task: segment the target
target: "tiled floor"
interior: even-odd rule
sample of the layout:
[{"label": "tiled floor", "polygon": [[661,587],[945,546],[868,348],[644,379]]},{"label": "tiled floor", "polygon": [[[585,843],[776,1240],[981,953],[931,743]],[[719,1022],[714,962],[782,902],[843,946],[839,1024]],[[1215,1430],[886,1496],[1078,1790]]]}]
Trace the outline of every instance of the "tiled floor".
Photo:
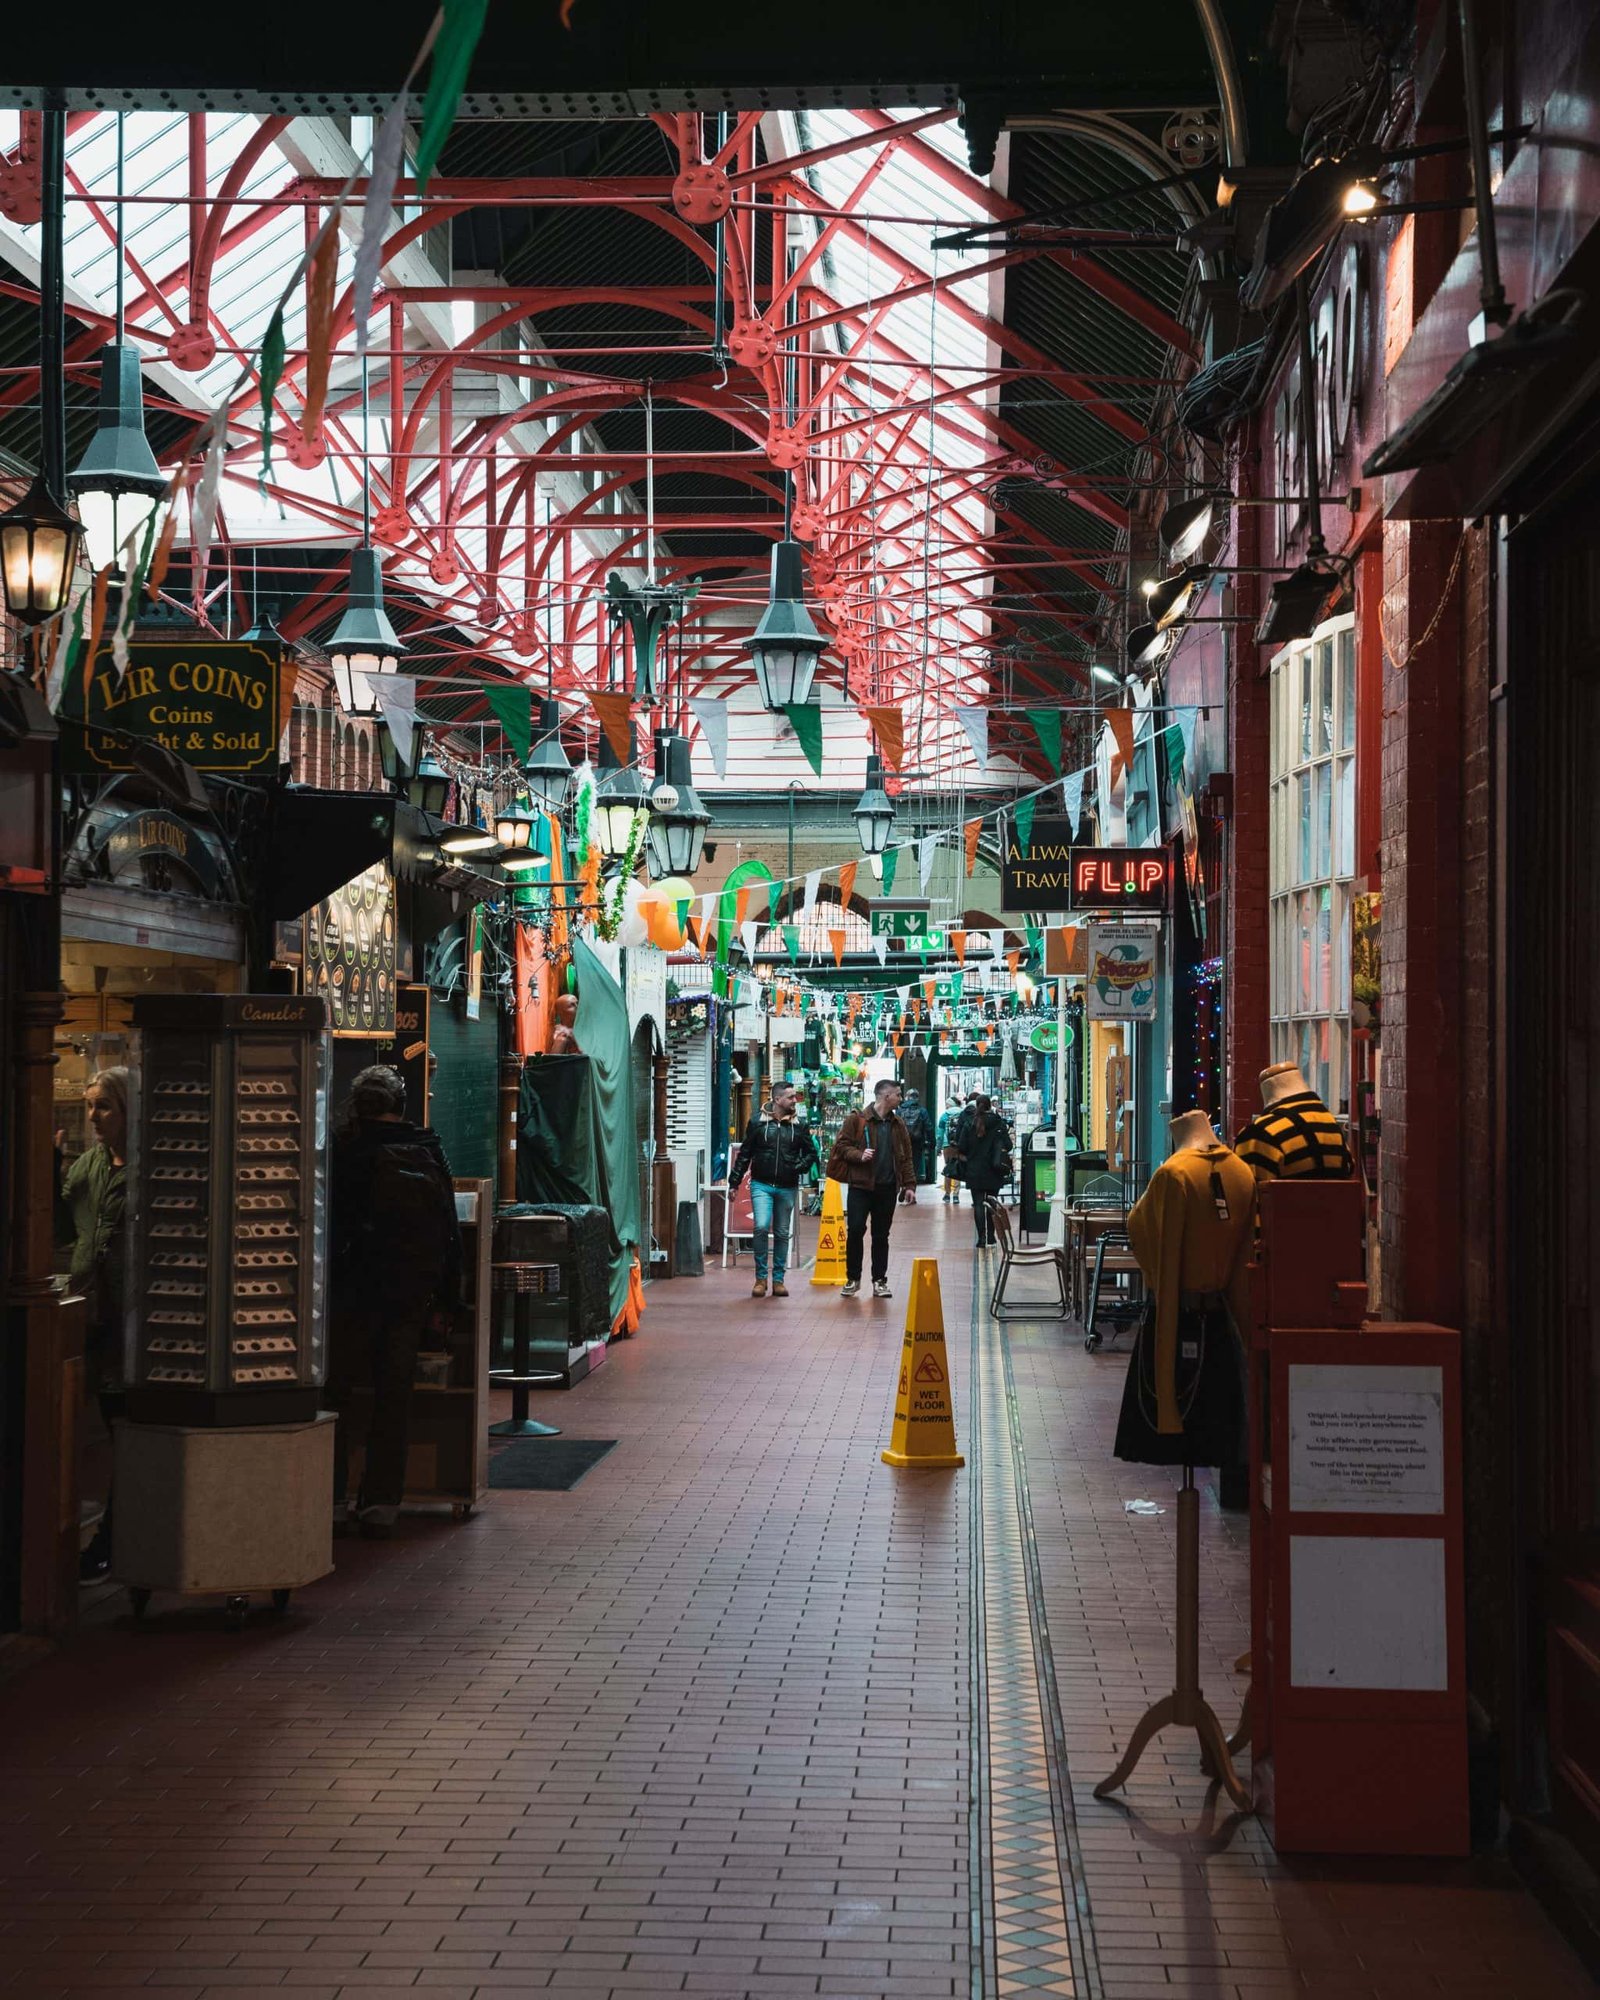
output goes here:
[{"label": "tiled floor", "polygon": [[[1501,1867],[1280,1864],[1253,1824],[1217,1812],[1185,1742],[1158,1743],[1119,1804],[1091,1798],[1133,1720],[1169,1677],[1170,1480],[1113,1462],[1107,1450],[1121,1370],[1047,1321],[1014,1323],[1007,1337],[971,1308],[970,1222],[934,1205],[897,1228],[896,1302],[846,1304],[799,1281],[789,1301],[751,1304],[747,1268],[655,1287],[642,1335],[556,1408],[568,1433],[621,1440],[573,1494],[498,1492],[471,1523],[415,1522],[397,1543],[340,1545],[339,1573],[297,1598],[289,1620],[230,1635],[210,1609],[179,1609],[136,1631],[113,1599],[62,1658],[0,1689],[0,1991],[37,2000],[141,1985],[177,1999],[517,1993],[736,1996],[1215,1995],[1463,1993],[1560,1999],[1591,1988],[1532,1904]],[[883,1466],[910,1252],[940,1254],[964,1472],[916,1475]],[[1245,1641],[1245,1565],[1240,1527],[1209,1508],[1203,1523],[1205,1680],[1226,1718],[1238,1697],[1226,1668]],[[1167,1511],[1129,1516],[1135,1496]]]}]

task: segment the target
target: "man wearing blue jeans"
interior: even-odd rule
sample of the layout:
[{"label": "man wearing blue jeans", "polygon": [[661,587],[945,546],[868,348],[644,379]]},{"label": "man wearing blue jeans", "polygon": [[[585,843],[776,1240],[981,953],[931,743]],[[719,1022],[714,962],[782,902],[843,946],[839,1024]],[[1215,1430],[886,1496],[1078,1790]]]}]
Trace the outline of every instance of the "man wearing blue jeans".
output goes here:
[{"label": "man wearing blue jeans", "polygon": [[795,1086],[782,1081],[774,1086],[768,1114],[751,1121],[728,1174],[730,1198],[748,1171],[751,1177],[755,1276],[752,1297],[766,1297],[768,1290],[769,1247],[773,1298],[789,1296],[784,1281],[798,1187],[803,1174],[815,1171],[820,1163],[815,1141],[805,1124],[797,1118]]}]

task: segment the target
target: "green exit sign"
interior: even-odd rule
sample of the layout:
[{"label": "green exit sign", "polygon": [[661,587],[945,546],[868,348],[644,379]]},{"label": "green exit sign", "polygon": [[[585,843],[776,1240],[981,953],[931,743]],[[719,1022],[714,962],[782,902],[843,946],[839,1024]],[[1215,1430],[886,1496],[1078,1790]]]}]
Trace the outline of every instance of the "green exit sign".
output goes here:
[{"label": "green exit sign", "polygon": [[947,935],[940,931],[931,930],[919,935],[908,936],[906,941],[911,949],[921,952],[942,952],[947,947]]},{"label": "green exit sign", "polygon": [[930,928],[930,906],[925,903],[920,905],[874,905],[871,914],[871,935],[915,940],[926,936]]}]

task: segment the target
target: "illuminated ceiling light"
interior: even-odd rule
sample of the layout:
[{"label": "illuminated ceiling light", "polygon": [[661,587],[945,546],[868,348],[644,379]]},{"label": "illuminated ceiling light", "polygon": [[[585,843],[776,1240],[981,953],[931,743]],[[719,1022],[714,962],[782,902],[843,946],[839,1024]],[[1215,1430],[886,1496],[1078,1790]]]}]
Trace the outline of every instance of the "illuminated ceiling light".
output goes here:
[{"label": "illuminated ceiling light", "polygon": [[1113,669],[1103,664],[1096,663],[1091,669],[1093,679],[1105,684],[1120,685],[1122,677]]},{"label": "illuminated ceiling light", "polygon": [[1146,666],[1154,664],[1165,655],[1176,635],[1171,628],[1162,629],[1151,622],[1134,628],[1128,635],[1126,656],[1129,666]]},{"label": "illuminated ceiling light", "polygon": [[877,754],[868,756],[865,788],[853,811],[863,852],[870,857],[881,857],[886,848],[895,819],[895,809],[883,785],[881,760]]},{"label": "illuminated ceiling light", "polygon": [[1189,564],[1174,576],[1164,581],[1150,594],[1148,608],[1151,621],[1160,632],[1175,625],[1186,616],[1196,596],[1203,588],[1211,573],[1207,565]]},{"label": "illuminated ceiling light", "polygon": [[167,486],[145,435],[139,351],[130,345],[109,344],[102,350],[97,428],[76,468],[67,475],[67,486],[76,499],[89,563],[96,572],[124,567],[129,541],[137,546]]},{"label": "illuminated ceiling light", "polygon": [[1156,578],[1146,578],[1141,583],[1140,587],[1142,594],[1148,598],[1153,595],[1159,586]]},{"label": "illuminated ceiling light", "polygon": [[1377,189],[1368,180],[1355,180],[1348,185],[1343,196],[1343,213],[1350,218],[1362,218],[1371,214],[1379,204],[1380,197]]},{"label": "illuminated ceiling light", "polygon": [[525,850],[529,847],[536,822],[533,813],[519,801],[499,811],[495,819],[495,840],[500,847],[515,852]]},{"label": "illuminated ceiling light", "polygon": [[[602,732],[597,759],[598,779],[591,818],[595,842],[602,856],[609,860],[623,860],[631,846],[635,821],[649,813],[648,797],[633,757],[625,768],[618,763],[608,735]],[[629,723],[629,749],[633,750],[633,725]]]},{"label": "illuminated ceiling light", "polygon": [[549,866],[549,857],[530,853],[524,851],[506,855],[501,858],[500,865],[507,873],[533,872]]},{"label": "illuminated ceiling light", "polygon": [[691,876],[700,866],[711,815],[692,784],[690,744],[686,738],[677,732],[662,731],[656,737],[657,783],[650,796],[652,815],[646,834],[649,871],[653,879],[674,875]]},{"label": "illuminated ceiling light", "polygon": [[0,517],[0,569],[7,609],[20,623],[38,625],[56,616],[66,605],[82,530],[51,493],[42,474],[36,477],[20,502]]},{"label": "illuminated ceiling light", "polygon": [[533,745],[522,775],[531,794],[551,813],[559,812],[568,792],[571,778],[571,765],[559,739],[561,719],[558,703],[552,698],[547,697],[540,700]]},{"label": "illuminated ceiling light", "polygon": [[1369,149],[1346,154],[1342,159],[1322,158],[1310,165],[1266,212],[1256,241],[1252,268],[1241,286],[1241,299],[1248,311],[1261,312],[1276,303],[1329,243],[1350,212],[1345,205],[1353,187],[1369,180],[1381,162]]},{"label": "illuminated ceiling light", "polygon": [[488,852],[496,848],[499,844],[494,833],[478,829],[464,829],[447,835],[440,841],[443,852],[462,855]]},{"label": "illuminated ceiling light", "polygon": [[1175,563],[1186,562],[1199,551],[1212,530],[1217,502],[1217,495],[1206,493],[1171,505],[1165,510],[1158,528],[1158,542],[1165,559]]},{"label": "illuminated ceiling light", "polygon": [[384,610],[381,559],[378,551],[367,545],[352,550],[347,607],[327,647],[341,707],[351,715],[372,714],[378,706],[377,677],[394,673],[403,648]]},{"label": "illuminated ceiling light", "polygon": [[763,704],[770,712],[779,713],[792,704],[804,704],[809,698],[817,662],[828,643],[804,604],[801,548],[798,542],[786,539],[775,544],[772,552],[769,602],[751,638],[750,651]]}]

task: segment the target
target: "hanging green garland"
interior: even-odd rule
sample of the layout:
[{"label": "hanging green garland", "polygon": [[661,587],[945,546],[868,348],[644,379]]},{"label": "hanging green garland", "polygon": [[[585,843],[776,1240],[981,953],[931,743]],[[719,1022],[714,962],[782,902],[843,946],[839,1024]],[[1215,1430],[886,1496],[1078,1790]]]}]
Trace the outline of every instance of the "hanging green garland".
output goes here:
[{"label": "hanging green garland", "polygon": [[586,766],[581,774],[574,812],[574,825],[572,851],[577,856],[580,868],[587,856],[590,842],[590,829],[595,790],[595,783],[591,769]]},{"label": "hanging green garland", "polygon": [[641,812],[635,814],[626,851],[621,864],[621,870],[612,887],[609,898],[602,896],[601,906],[596,915],[595,926],[598,935],[607,942],[615,940],[623,920],[627,887],[634,875],[643,845],[648,814]]}]

